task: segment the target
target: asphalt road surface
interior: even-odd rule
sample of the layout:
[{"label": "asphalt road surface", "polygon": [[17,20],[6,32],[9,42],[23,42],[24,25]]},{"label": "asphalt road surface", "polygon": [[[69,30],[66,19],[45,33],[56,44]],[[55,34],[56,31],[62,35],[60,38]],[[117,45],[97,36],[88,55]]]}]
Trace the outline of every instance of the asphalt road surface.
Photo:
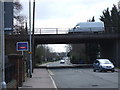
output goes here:
[{"label": "asphalt road surface", "polygon": [[52,62],[47,64],[47,66],[52,66],[50,67],[59,66],[70,66],[71,65],[66,59],[64,64],[60,64],[60,61]]},{"label": "asphalt road surface", "polygon": [[55,83],[58,89],[59,88],[118,88],[118,72],[113,72],[115,73],[109,72],[93,72],[93,70],[92,69],[88,69],[72,68],[68,68],[66,69],[49,69],[50,74],[55,82]]}]

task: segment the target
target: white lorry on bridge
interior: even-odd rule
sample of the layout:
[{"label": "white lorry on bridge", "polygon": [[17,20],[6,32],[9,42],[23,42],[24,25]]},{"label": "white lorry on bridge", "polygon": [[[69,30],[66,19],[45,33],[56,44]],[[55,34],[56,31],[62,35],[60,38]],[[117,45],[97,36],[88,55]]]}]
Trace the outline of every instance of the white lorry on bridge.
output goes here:
[{"label": "white lorry on bridge", "polygon": [[89,32],[97,33],[104,32],[104,23],[102,22],[81,22],[79,23],[73,28],[69,30],[69,33],[91,33]]}]

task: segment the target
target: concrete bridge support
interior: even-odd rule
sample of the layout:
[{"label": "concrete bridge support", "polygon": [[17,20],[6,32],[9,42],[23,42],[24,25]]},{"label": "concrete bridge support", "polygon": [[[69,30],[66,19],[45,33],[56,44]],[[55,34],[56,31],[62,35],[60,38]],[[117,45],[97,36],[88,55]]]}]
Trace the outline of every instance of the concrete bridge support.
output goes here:
[{"label": "concrete bridge support", "polygon": [[120,40],[110,40],[112,41],[108,41],[100,43],[101,51],[101,58],[107,58],[111,60],[114,64],[115,66],[119,66],[120,68]]}]

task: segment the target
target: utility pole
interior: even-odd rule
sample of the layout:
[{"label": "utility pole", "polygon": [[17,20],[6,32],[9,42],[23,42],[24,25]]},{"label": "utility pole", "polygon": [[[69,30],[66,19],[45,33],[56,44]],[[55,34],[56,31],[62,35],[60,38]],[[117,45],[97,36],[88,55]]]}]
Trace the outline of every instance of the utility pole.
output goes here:
[{"label": "utility pole", "polygon": [[31,45],[32,41],[31,38],[32,40],[31,35],[31,0],[29,0],[29,28],[30,34],[29,32],[30,40],[30,50],[29,54],[30,54],[29,67],[30,79],[32,76],[32,45],[31,47],[32,43]]},{"label": "utility pole", "polygon": [[[0,55],[1,53],[0,58],[0,64],[1,68],[0,66],[0,71],[2,75],[1,88],[1,89],[5,89],[6,88],[5,75],[5,47],[4,34],[4,0],[0,0],[0,33],[1,31],[0,35],[1,33],[0,38],[1,39],[0,42],[1,40],[0,45],[1,45],[0,48]],[[0,76],[0,78],[1,78],[1,77]]]},{"label": "utility pole", "polygon": [[33,57],[32,55],[33,59],[32,57],[33,62],[33,66],[35,66],[35,50],[34,37],[34,33],[35,21],[35,0],[33,2],[33,23],[32,36],[32,49],[33,55],[32,53]]}]

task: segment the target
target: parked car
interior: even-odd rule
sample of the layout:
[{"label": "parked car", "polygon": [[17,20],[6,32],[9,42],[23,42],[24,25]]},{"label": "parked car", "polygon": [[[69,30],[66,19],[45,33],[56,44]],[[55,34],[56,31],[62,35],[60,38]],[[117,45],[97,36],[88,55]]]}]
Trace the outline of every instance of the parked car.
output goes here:
[{"label": "parked car", "polygon": [[64,64],[65,62],[65,60],[60,60],[60,64]]},{"label": "parked car", "polygon": [[95,73],[97,69],[99,72],[106,71],[110,71],[114,72],[114,66],[112,62],[108,59],[96,59],[93,64],[93,70]]}]

